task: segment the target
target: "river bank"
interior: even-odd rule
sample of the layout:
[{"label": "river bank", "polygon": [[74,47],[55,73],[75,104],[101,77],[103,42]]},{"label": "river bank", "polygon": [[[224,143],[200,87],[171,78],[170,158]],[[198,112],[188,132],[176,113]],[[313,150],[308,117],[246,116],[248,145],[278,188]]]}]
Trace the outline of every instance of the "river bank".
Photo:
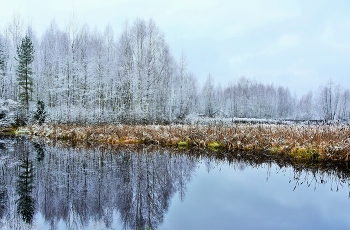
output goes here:
[{"label": "river bank", "polygon": [[188,148],[192,147],[205,148],[215,151],[223,151],[230,152],[239,151],[262,152],[273,154],[281,154],[295,159],[299,161],[349,161],[350,145],[350,125],[300,125],[248,124],[239,124],[220,126],[194,125],[122,125],[86,125],[82,126],[74,125],[33,125],[26,127],[17,129],[14,133],[44,137],[56,140],[83,142],[99,142],[124,145],[129,144],[154,144],[162,146],[172,146],[180,148]]}]

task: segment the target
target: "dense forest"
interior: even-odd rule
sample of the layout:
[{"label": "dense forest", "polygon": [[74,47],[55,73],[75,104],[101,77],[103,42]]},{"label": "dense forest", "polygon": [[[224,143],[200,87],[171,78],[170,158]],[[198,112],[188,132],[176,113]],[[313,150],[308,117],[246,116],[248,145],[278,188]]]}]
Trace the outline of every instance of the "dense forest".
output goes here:
[{"label": "dense forest", "polygon": [[[319,87],[317,91],[311,91],[299,97],[291,93],[288,88],[258,82],[248,78],[242,77],[228,85],[222,86],[214,81],[215,77],[209,74],[203,87],[198,85],[196,76],[188,69],[185,56],[177,57],[173,56],[163,34],[154,21],[137,19],[132,23],[125,23],[120,35],[116,37],[111,25],[102,30],[92,29],[87,25],[81,25],[75,20],[69,20],[63,30],[53,21],[39,38],[32,26],[26,26],[19,17],[15,17],[0,34],[0,90],[1,118],[5,117],[10,109],[5,106],[17,101],[19,105],[27,104],[25,115],[33,118],[38,105],[45,109],[51,122],[56,123],[166,123],[180,121],[188,116],[227,117],[272,119],[315,119],[348,121],[350,117],[350,91],[330,80]],[[26,43],[32,48],[31,57],[23,64],[21,57],[21,50]],[[27,78],[23,78],[21,72],[26,71]]]}]

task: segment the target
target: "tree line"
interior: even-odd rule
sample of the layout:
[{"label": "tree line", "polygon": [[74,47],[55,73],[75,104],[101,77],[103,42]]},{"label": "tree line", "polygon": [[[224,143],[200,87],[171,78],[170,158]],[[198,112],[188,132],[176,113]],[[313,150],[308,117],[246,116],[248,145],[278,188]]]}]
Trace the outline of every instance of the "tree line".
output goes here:
[{"label": "tree line", "polygon": [[14,17],[0,35],[0,96],[2,100],[9,99],[21,102],[21,117],[32,117],[36,116],[37,120],[44,121],[43,114],[47,113],[51,122],[60,123],[166,123],[180,121],[190,114],[194,114],[212,117],[234,117],[280,119],[303,119],[348,120],[350,115],[350,95],[348,89],[343,89],[330,80],[316,92],[310,92],[300,97],[291,94],[289,88],[265,84],[243,77],[236,82],[224,87],[215,84],[213,78],[209,74],[203,87],[198,86],[197,79],[187,67],[187,62],[184,54],[177,60],[172,54],[163,34],[154,21],[137,19],[131,24],[125,23],[121,33],[117,38],[110,24],[102,31],[92,29],[87,25],[80,25],[73,19],[68,21],[65,29],[60,29],[54,20],[39,38],[31,26],[26,27],[19,17]]}]

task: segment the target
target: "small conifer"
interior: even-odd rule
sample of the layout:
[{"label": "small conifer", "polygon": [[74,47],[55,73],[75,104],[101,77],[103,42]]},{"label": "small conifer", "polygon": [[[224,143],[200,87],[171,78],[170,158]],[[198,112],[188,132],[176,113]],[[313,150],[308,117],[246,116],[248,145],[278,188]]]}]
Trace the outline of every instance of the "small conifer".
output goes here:
[{"label": "small conifer", "polygon": [[37,103],[37,107],[36,111],[34,115],[34,118],[40,125],[45,122],[46,116],[47,114],[45,110],[45,105],[43,101],[39,100]]}]

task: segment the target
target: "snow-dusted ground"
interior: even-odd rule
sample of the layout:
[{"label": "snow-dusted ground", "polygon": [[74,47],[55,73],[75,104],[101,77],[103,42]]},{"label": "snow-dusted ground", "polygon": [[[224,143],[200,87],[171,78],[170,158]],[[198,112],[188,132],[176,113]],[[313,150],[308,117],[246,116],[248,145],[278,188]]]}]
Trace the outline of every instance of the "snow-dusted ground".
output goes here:
[{"label": "snow-dusted ground", "polygon": [[284,119],[268,119],[248,118],[244,118],[232,117],[234,118],[218,117],[212,118],[204,116],[191,114],[187,116],[184,120],[178,122],[181,123],[195,125],[195,124],[210,125],[229,125],[237,123],[256,124],[282,124],[289,125],[300,124],[304,125],[313,124],[317,124],[321,125],[326,124],[349,124],[349,121],[344,121],[336,120],[332,121],[316,120],[306,120]]}]

